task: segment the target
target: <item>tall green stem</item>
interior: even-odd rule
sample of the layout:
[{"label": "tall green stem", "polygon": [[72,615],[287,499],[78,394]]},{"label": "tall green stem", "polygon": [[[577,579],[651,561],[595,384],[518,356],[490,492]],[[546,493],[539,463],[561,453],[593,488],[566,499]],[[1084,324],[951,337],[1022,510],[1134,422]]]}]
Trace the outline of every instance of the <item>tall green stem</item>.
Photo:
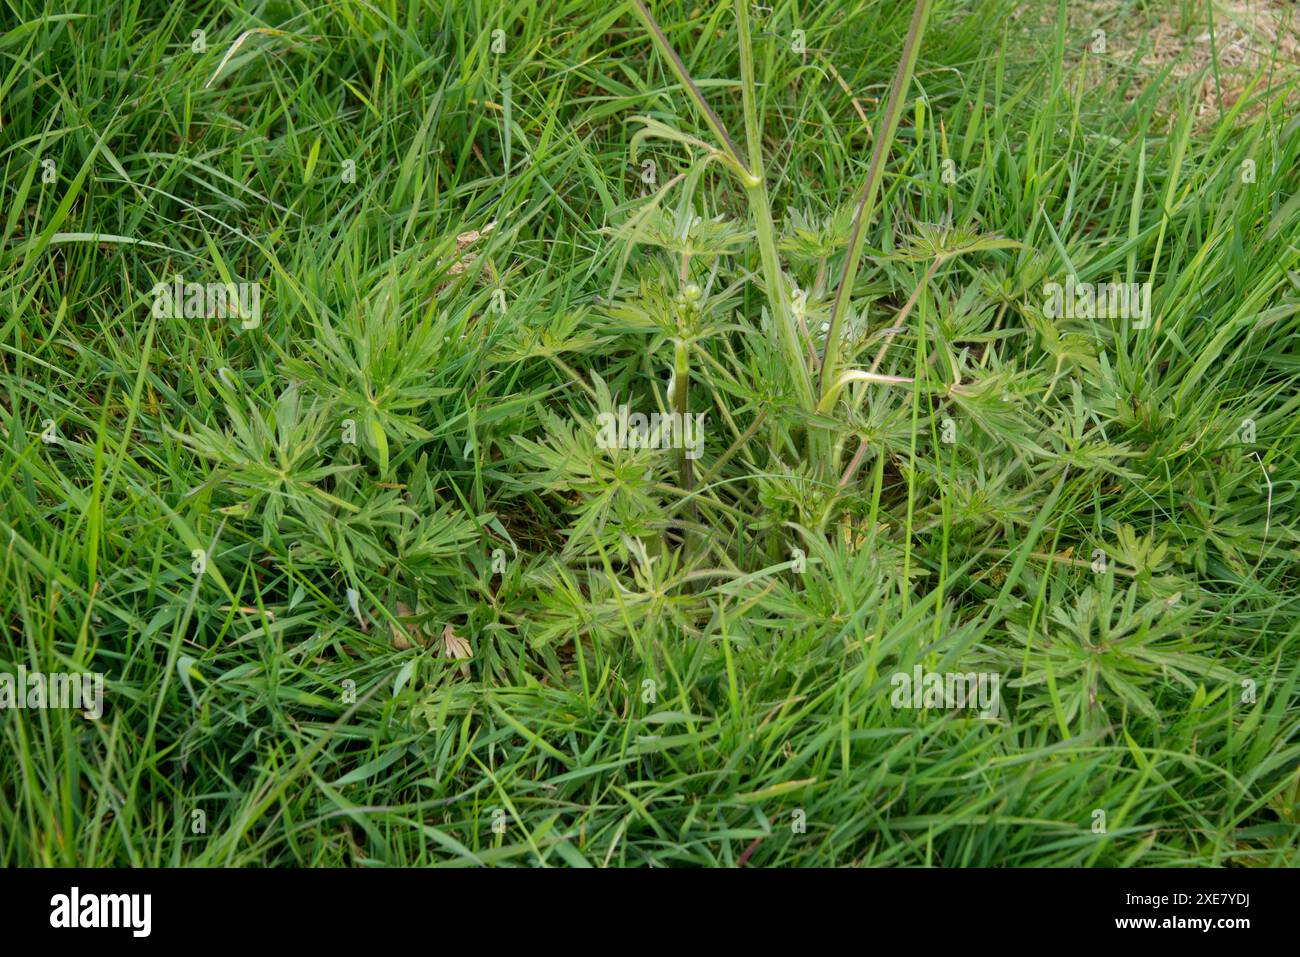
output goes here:
[{"label": "tall green stem", "polygon": [[746,186],[750,206],[753,213],[765,284],[773,320],[778,326],[789,366],[798,388],[803,407],[810,410],[815,407],[816,398],[810,373],[804,355],[777,251],[776,234],[766,187],[762,150],[762,125],[758,112],[747,0],[733,0],[737,21],[743,110],[749,161],[748,166],[756,184]]},{"label": "tall green stem", "polygon": [[[886,108],[883,128],[878,131],[867,178],[863,185],[842,276],[835,299],[820,368],[820,383],[814,386],[810,364],[804,359],[803,348],[777,252],[777,241],[765,181],[762,154],[762,128],[758,111],[748,8],[745,0],[733,0],[738,25],[740,66],[748,162],[743,159],[718,115],[712,110],[643,0],[633,0],[633,9],[719,141],[725,161],[742,179],[753,214],[767,296],[773,320],[777,324],[789,367],[797,385],[802,407],[810,412],[819,408],[836,382],[842,323],[847,310],[866,233],[866,225],[877,197],[888,153],[902,112],[932,0],[917,0]],[[809,433],[809,450],[817,461],[830,457],[829,444],[818,438],[818,429]],[[833,472],[836,463],[827,461]]]},{"label": "tall green stem", "polygon": [[905,103],[932,0],[916,0],[912,19],[890,93],[885,113],[883,130],[879,128],[867,177],[863,185],[842,275],[834,303],[821,363],[820,392],[823,397],[835,381],[839,356],[842,322],[847,310],[866,235],[866,226],[876,200],[889,150]]}]

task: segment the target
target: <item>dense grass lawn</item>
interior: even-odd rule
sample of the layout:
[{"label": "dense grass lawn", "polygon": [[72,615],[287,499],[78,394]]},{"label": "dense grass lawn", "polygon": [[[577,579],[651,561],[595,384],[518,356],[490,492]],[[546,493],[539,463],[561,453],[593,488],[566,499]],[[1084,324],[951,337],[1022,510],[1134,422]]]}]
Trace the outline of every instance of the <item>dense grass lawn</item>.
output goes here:
[{"label": "dense grass lawn", "polygon": [[1300,17],[1291,3],[776,0],[745,6],[653,0],[177,3],[4,0],[0,33],[0,865],[1296,865],[1300,840],[1300,462]]}]

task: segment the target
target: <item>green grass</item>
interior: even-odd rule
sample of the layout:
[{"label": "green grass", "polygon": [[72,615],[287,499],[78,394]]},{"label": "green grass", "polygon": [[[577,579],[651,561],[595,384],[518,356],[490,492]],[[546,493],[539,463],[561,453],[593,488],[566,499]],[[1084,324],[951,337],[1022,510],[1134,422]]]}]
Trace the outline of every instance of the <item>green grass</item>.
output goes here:
[{"label": "green grass", "polygon": [[[29,0],[5,0],[0,25],[0,417],[0,671],[103,672],[104,716],[53,709],[0,711],[0,865],[1296,865],[1300,827],[1300,537],[1295,529],[1300,413],[1300,66],[1262,48],[1244,80],[1209,62],[1187,77],[1117,40],[1091,53],[1092,23],[1065,3],[929,2],[914,72],[902,58],[914,6],[881,0],[776,1],[738,20],[730,4],[649,3],[661,40],[631,2],[238,4],[74,3],[55,16]],[[598,448],[597,415],[618,408],[707,413],[703,451]],[[261,282],[262,321],[154,316],[152,287],[179,273],[192,282]],[[966,709],[893,707],[893,675],[926,671],[998,673],[1003,701],[996,719]],[[1151,321],[1045,316],[1044,283],[1151,282]],[[1191,34],[1211,29],[1204,3],[1115,4],[1114,18],[1163,14]],[[1201,114],[1205,82],[1240,94]]]}]

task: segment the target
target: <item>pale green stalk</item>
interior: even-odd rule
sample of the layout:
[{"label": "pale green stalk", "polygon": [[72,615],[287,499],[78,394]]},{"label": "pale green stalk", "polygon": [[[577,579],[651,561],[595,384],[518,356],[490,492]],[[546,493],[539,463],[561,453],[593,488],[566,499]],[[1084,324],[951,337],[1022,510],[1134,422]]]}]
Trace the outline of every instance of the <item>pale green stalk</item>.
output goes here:
[{"label": "pale green stalk", "polygon": [[756,103],[753,55],[750,40],[748,3],[738,0],[734,3],[739,33],[739,57],[742,85],[742,98],[749,158],[749,169],[753,177],[753,185],[747,184],[747,192],[753,214],[767,293],[774,320],[779,327],[792,375],[797,383],[804,409],[812,409],[816,402],[810,373],[804,358],[798,330],[777,253],[776,236],[766,187],[762,154],[762,128]]},{"label": "pale green stalk", "polygon": [[866,235],[867,220],[873,209],[883,176],[886,159],[903,110],[931,4],[930,0],[917,0],[886,108],[883,128],[879,130],[866,180],[863,185],[842,275],[834,303],[821,364],[820,391],[823,397],[836,379],[843,319],[847,310]]},{"label": "pale green stalk", "polygon": [[792,374],[798,386],[803,407],[810,410],[815,407],[815,393],[810,373],[803,358],[798,332],[790,306],[777,253],[775,231],[763,175],[761,133],[754,93],[755,84],[747,7],[742,3],[736,3],[744,110],[750,162],[745,161],[721,120],[709,105],[665,35],[642,0],[633,0],[633,7],[655,44],[717,138],[724,154],[739,173],[753,212],[769,308],[779,329]]}]

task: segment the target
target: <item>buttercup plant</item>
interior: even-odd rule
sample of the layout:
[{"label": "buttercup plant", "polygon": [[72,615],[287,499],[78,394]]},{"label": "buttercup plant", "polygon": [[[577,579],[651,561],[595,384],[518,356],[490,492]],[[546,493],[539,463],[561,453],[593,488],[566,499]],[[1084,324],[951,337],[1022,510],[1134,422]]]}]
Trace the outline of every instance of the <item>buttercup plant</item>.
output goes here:
[{"label": "buttercup plant", "polygon": [[[865,236],[865,225],[872,212],[884,169],[884,163],[903,108],[930,7],[930,0],[918,0],[893,83],[883,131],[877,136],[870,169],[859,198],[843,274],[838,287],[822,357],[817,365],[820,373],[817,386],[801,341],[784,274],[777,253],[777,240],[764,172],[761,119],[758,112],[752,54],[749,5],[741,1],[734,4],[737,28],[747,156],[743,156],[642,0],[633,0],[636,12],[717,139],[712,155],[735,173],[746,190],[761,255],[764,280],[770,310],[784,343],[788,371],[805,411],[821,410],[847,381],[876,382],[899,381],[854,369],[841,375],[838,367],[840,326],[844,318]],[[680,140],[684,135],[657,125],[647,124],[653,133]],[[826,442],[810,441],[809,452],[826,451]],[[796,45],[802,42],[803,30],[796,30]]]}]

